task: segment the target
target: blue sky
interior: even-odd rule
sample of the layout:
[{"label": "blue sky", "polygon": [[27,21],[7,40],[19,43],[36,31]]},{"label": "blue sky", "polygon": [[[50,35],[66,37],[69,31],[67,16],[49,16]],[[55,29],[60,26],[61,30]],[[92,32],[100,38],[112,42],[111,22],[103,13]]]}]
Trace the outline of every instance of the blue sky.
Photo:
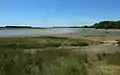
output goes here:
[{"label": "blue sky", "polygon": [[57,26],[72,26],[85,25],[89,25],[93,24],[102,20],[119,20],[120,18],[120,0],[0,0],[0,24],[1,26],[8,25],[29,25],[42,27]]}]

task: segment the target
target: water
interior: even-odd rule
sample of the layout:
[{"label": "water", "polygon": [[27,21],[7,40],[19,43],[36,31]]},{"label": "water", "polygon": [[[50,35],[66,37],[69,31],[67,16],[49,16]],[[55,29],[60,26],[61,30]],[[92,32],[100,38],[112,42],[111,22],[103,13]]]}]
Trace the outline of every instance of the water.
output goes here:
[{"label": "water", "polygon": [[56,28],[54,29],[20,29],[16,30],[18,29],[4,30],[0,30],[0,37],[5,37],[10,36],[8,37],[17,36],[41,36],[48,35],[61,34],[65,34],[75,32],[71,29],[66,29],[68,28],[61,29],[63,28],[59,29],[61,28]]},{"label": "water", "polygon": [[57,35],[55,34],[60,35],[62,35],[60,34],[65,35],[80,36],[120,36],[120,30],[103,30],[89,29],[81,29],[75,28],[77,29],[73,28],[55,28],[51,29],[16,29],[6,30],[8,29],[4,30],[0,30],[0,37],[9,37],[24,36],[44,36],[48,35],[46,36],[53,35]]}]

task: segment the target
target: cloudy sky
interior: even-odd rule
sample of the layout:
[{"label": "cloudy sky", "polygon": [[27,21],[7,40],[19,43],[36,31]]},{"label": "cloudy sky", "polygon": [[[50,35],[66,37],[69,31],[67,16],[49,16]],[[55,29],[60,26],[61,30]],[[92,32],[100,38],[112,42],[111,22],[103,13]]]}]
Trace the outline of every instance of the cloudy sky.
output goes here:
[{"label": "cloudy sky", "polygon": [[102,20],[119,20],[120,18],[120,0],[0,0],[0,24],[1,26],[8,25],[29,25],[42,27],[57,26],[68,26],[89,25],[93,24]]}]

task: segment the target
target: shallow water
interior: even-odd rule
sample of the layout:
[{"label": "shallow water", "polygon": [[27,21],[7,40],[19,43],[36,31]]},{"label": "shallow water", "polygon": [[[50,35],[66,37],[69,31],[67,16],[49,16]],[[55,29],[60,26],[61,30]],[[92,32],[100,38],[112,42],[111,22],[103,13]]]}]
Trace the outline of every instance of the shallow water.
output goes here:
[{"label": "shallow water", "polygon": [[60,28],[62,29],[58,28],[54,28],[56,29],[20,29],[16,30],[18,29],[8,30],[0,30],[0,37],[5,37],[10,36],[8,37],[15,36],[39,36],[48,35],[61,34],[73,33],[74,32],[73,29],[69,29],[65,28],[64,29]]},{"label": "shallow water", "polygon": [[53,35],[57,35],[55,34],[60,35],[65,35],[80,36],[120,36],[120,30],[103,30],[91,29],[87,29],[75,28],[77,29],[73,28],[55,28],[51,29],[16,29],[6,30],[8,29],[4,30],[0,30],[0,37],[9,37],[24,36],[48,36],[51,35],[49,36]]}]

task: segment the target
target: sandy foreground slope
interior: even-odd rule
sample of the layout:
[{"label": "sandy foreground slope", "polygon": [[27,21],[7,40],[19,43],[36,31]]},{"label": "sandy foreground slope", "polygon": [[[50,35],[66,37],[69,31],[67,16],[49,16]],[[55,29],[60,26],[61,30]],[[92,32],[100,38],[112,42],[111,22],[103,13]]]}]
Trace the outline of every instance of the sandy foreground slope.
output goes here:
[{"label": "sandy foreground slope", "polygon": [[[117,44],[116,40],[119,39],[120,39],[120,37],[86,37],[83,39],[88,39],[86,40],[90,39],[89,40],[102,42],[102,43],[94,45],[91,45],[87,47],[83,47],[82,50],[83,52],[87,53],[89,62],[90,64],[91,65],[89,70],[90,74],[91,75],[119,75],[120,73],[120,65],[118,65],[120,63],[116,61],[120,61],[119,60],[120,46],[117,45],[116,42]],[[118,64],[113,64],[115,63],[109,64],[107,64],[111,62],[109,61],[106,62],[106,59],[109,59],[113,62],[117,62]]]}]

